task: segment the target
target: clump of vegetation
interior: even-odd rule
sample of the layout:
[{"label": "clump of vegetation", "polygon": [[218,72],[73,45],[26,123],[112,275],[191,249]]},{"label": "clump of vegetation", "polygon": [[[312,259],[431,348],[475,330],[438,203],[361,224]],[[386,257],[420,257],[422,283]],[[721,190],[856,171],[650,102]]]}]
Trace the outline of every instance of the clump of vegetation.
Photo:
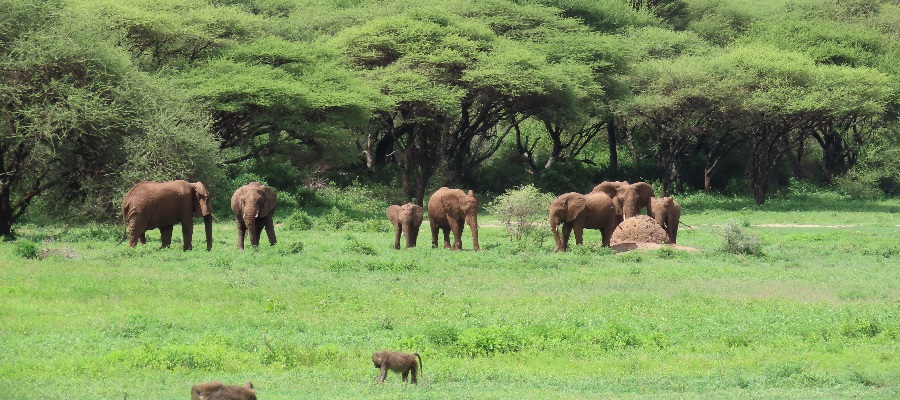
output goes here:
[{"label": "clump of vegetation", "polygon": [[582,245],[578,245],[574,244],[574,238],[572,238],[569,243],[568,249],[574,254],[583,255],[591,254],[592,255],[613,255],[614,251],[609,247],[603,246],[601,242],[589,243]]},{"label": "clump of vegetation", "polygon": [[365,255],[373,256],[377,254],[377,251],[373,247],[354,238],[353,238],[346,242],[342,248],[342,252],[350,252]]},{"label": "clump of vegetation", "polygon": [[531,184],[507,190],[504,194],[497,197],[488,207],[489,212],[496,216],[505,227],[507,234],[511,240],[529,245],[541,246],[550,233],[544,223],[546,222],[549,205],[554,198],[552,194],[543,193]]},{"label": "clump of vegetation", "polygon": [[730,220],[721,228],[717,229],[717,233],[723,237],[724,241],[721,248],[722,251],[733,254],[744,254],[756,256],[761,255],[761,243],[759,237],[752,233],[745,232],[738,221]]},{"label": "clump of vegetation", "polygon": [[27,259],[38,259],[38,246],[34,243],[30,241],[25,240],[21,240],[16,242],[14,249],[14,254],[20,257]]},{"label": "clump of vegetation", "polygon": [[277,252],[282,255],[297,254],[302,253],[304,249],[303,243],[299,241],[293,241],[291,242],[279,244]]},{"label": "clump of vegetation", "polygon": [[332,207],[330,212],[326,213],[319,217],[319,219],[324,225],[328,227],[332,227],[336,229],[341,229],[343,226],[351,221],[350,217],[347,213],[336,207]]},{"label": "clump of vegetation", "polygon": [[284,222],[285,228],[293,230],[308,230],[312,228],[313,224],[313,220],[310,215],[303,211],[296,211],[290,215]]}]

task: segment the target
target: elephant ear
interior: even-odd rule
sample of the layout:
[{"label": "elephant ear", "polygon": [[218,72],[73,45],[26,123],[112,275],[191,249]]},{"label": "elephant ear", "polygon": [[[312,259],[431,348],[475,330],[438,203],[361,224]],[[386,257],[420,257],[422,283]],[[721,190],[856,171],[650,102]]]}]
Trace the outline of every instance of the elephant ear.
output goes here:
[{"label": "elephant ear", "polygon": [[387,216],[391,223],[395,225],[399,223],[399,214],[401,207],[396,205],[392,205],[387,208],[386,213]]},{"label": "elephant ear", "polygon": [[638,182],[633,184],[643,204],[648,205],[650,204],[650,198],[654,197],[655,193],[651,185],[650,185],[645,182]]},{"label": "elephant ear", "polygon": [[614,181],[616,182],[608,181],[604,181],[595,187],[592,192],[601,192],[609,196],[613,203],[617,215],[623,215],[623,210],[621,204],[624,197],[618,195],[620,188],[629,184],[626,182]]},{"label": "elephant ear", "polygon": [[566,200],[566,222],[570,222],[574,220],[578,215],[581,212],[585,209],[587,200],[583,195],[577,194],[579,195],[572,196]]},{"label": "elephant ear", "polygon": [[461,204],[459,196],[454,193],[446,193],[441,198],[441,203],[444,210],[449,217],[455,219],[459,219],[464,218],[465,214],[464,208],[467,206],[465,204]]},{"label": "elephant ear", "polygon": [[413,219],[413,225],[419,225],[423,222],[424,216],[424,209],[420,206],[414,204],[410,204],[410,213]]},{"label": "elephant ear", "polygon": [[192,204],[195,217],[204,217],[211,214],[211,210],[209,204],[209,200],[210,194],[202,182],[199,181],[195,183],[191,183],[193,199],[192,200]]}]

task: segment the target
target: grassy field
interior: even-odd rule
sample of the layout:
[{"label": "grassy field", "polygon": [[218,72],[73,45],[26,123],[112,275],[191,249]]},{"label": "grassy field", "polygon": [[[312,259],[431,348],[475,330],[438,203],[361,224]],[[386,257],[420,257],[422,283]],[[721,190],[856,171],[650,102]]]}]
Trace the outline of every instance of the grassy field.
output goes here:
[{"label": "grassy field", "polygon": [[[122,227],[110,225],[26,225],[18,228],[18,241],[0,242],[0,387],[0,399],[187,399],[192,384],[216,379],[237,385],[252,379],[260,399],[377,398],[721,398],[896,398],[900,396],[900,211],[897,201],[847,203],[836,200],[793,198],[757,207],[744,200],[694,196],[683,200],[685,212],[678,242],[699,252],[665,249],[615,254],[589,246],[564,254],[553,254],[551,240],[530,249],[515,245],[489,215],[481,216],[481,252],[472,252],[469,236],[461,253],[431,248],[426,222],[417,248],[406,251],[391,250],[393,235],[373,207],[342,227],[325,226],[330,214],[313,216],[318,225],[310,230],[290,229],[291,223],[278,227],[279,245],[242,252],[235,250],[235,227],[224,219],[215,226],[213,251],[182,252],[178,228],[171,249],[158,249],[159,231],[148,232],[148,246],[115,246]],[[403,385],[396,374],[379,386],[369,356],[382,348],[422,353],[425,372],[418,386]],[[731,219],[762,242],[762,256],[746,256],[723,253],[719,227]],[[277,218],[284,222],[293,210],[281,209]],[[585,240],[598,243],[599,233],[591,230]]]}]

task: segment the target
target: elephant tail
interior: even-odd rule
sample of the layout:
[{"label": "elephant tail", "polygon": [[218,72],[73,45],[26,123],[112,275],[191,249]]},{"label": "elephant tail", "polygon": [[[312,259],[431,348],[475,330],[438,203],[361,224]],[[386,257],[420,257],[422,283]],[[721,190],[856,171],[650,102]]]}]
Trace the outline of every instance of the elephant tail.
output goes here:
[{"label": "elephant tail", "polygon": [[686,224],[682,221],[679,220],[679,222],[680,224],[685,226],[689,228],[690,229],[695,229],[691,226]]},{"label": "elephant tail", "polygon": [[123,232],[122,236],[120,240],[116,245],[117,246],[123,243],[125,240],[127,236],[128,230],[128,206],[124,206],[123,209],[122,217],[123,223]]}]

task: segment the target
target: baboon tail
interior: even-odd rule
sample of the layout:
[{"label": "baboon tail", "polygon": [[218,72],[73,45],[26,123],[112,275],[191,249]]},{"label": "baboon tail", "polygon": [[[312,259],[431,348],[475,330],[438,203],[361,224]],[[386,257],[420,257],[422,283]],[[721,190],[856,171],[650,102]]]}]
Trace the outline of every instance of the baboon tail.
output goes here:
[{"label": "baboon tail", "polygon": [[423,365],[421,357],[418,353],[413,353],[413,355],[417,357],[419,361],[419,373],[422,374],[423,374]]}]

